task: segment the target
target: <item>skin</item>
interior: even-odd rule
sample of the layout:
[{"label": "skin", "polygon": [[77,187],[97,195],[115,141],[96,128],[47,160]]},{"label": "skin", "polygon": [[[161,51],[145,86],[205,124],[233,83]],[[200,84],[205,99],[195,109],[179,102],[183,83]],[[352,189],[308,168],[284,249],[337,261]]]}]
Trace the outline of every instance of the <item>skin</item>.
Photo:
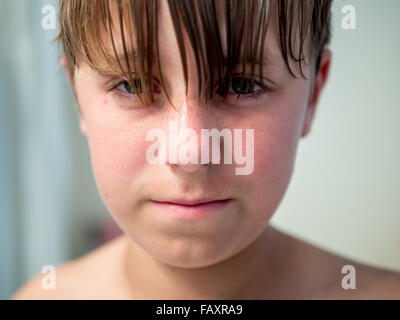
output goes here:
[{"label": "skin", "polygon": [[[366,266],[331,254],[269,227],[269,221],[283,199],[291,178],[299,140],[309,134],[321,92],[327,80],[332,56],[329,50],[323,50],[320,69],[313,75],[313,64],[303,66],[307,79],[300,76],[296,79],[288,73],[279,50],[275,21],[267,35],[265,50],[272,56],[272,63],[265,69],[265,77],[276,83],[257,100],[240,100],[236,104],[234,95],[230,96],[227,103],[213,102],[205,109],[197,94],[197,77],[193,52],[188,51],[189,80],[188,93],[186,97],[183,74],[171,19],[162,1],[159,24],[161,63],[174,109],[162,94],[157,96],[155,104],[142,109],[134,97],[118,98],[106,83],[114,77],[100,75],[83,63],[75,71],[75,79],[69,79],[76,92],[80,109],[80,129],[88,141],[95,180],[102,199],[111,214],[123,231],[123,235],[85,256],[57,268],[57,289],[50,292],[40,288],[40,275],[34,278],[13,297],[23,299],[33,297],[64,299],[217,299],[390,298],[400,298],[400,277],[395,273]],[[254,172],[247,176],[236,176],[233,165],[215,164],[197,165],[171,164],[149,165],[144,155],[150,143],[146,141],[146,134],[152,128],[159,128],[168,133],[168,122],[175,119],[181,128],[193,128],[199,135],[202,128],[254,129]],[[210,197],[214,199],[232,198],[231,203],[217,214],[206,219],[186,221],[173,218],[152,204],[150,200],[166,201],[183,197],[187,199]],[[341,268],[347,264],[355,265],[357,272],[357,290],[343,290]],[[292,68],[300,75],[297,65],[292,62]]]}]

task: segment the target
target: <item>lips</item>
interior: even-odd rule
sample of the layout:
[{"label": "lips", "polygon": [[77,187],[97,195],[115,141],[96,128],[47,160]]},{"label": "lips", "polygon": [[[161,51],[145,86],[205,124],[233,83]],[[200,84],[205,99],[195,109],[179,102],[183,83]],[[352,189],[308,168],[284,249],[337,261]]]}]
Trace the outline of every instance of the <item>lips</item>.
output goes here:
[{"label": "lips", "polygon": [[186,200],[182,199],[165,201],[157,201],[153,200],[154,202],[168,204],[174,205],[189,206],[196,206],[209,204],[214,203],[221,203],[226,202],[231,199],[227,198],[227,199],[215,200],[206,199],[192,200]]},{"label": "lips", "polygon": [[167,213],[176,218],[192,219],[193,218],[203,218],[207,217],[214,216],[218,213],[224,212],[227,207],[232,201],[232,199],[229,198],[225,199],[218,200],[202,199],[192,200],[184,199],[164,201],[151,201],[157,208],[161,210],[160,212]]}]

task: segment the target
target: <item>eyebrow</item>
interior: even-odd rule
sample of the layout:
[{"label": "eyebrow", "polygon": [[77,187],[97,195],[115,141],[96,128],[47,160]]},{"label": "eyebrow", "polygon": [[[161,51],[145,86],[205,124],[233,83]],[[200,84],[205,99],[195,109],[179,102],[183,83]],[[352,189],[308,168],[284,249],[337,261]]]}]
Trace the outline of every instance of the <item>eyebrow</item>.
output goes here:
[{"label": "eyebrow", "polygon": [[[117,52],[117,55],[106,52],[105,51],[104,55],[106,59],[104,65],[97,68],[99,73],[106,76],[114,75],[116,71],[112,68],[117,68],[118,71],[119,69],[118,59],[124,69],[127,68],[125,52]],[[267,47],[264,51],[262,63],[264,71],[265,70],[270,67],[274,64],[272,63],[276,58]],[[139,61],[139,53],[135,50],[127,50],[126,55],[127,53],[129,63],[132,71],[134,65]],[[248,52],[245,58],[245,64],[250,66],[253,62],[251,52]],[[237,59],[238,63],[233,67],[241,66],[243,59],[243,54]],[[259,66],[259,62],[258,58],[259,56],[257,51],[255,62],[254,60],[254,66],[257,67]],[[223,64],[226,65],[228,60],[226,54],[223,57]],[[107,60],[112,65],[110,70],[110,64],[107,63]]]},{"label": "eyebrow", "polygon": [[[106,52],[104,54],[106,66],[103,68],[99,67],[103,74],[108,74],[110,71],[109,66],[110,66],[107,62],[111,63],[111,66],[119,68],[119,64],[120,62],[123,68],[127,67],[126,62],[126,57],[124,52],[121,52],[117,53],[117,57],[115,54],[111,54]],[[131,67],[135,62],[139,61],[139,56],[137,52],[138,51],[134,51],[128,50],[127,52],[128,60]]]},{"label": "eyebrow", "polygon": [[[261,64],[265,67],[270,65],[272,60],[269,53],[264,51],[263,58]],[[244,61],[246,65],[251,65],[253,62],[253,57],[250,52],[245,58]],[[259,65],[259,54],[256,54],[255,57],[254,65],[257,66]],[[240,55],[238,59],[237,58],[238,64],[236,65],[241,65],[243,60],[243,55]],[[223,56],[223,61],[226,66],[227,63],[227,56]]]}]

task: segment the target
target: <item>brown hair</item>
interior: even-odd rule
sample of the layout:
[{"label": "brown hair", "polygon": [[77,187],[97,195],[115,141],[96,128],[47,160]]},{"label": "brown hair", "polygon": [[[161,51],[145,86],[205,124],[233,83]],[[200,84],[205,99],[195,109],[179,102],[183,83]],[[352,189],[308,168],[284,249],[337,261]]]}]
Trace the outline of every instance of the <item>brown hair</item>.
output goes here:
[{"label": "brown hair", "polygon": [[[169,100],[161,70],[158,45],[157,22],[157,12],[158,0],[92,0],[88,1],[76,0],[60,0],[59,7],[60,29],[55,41],[61,42],[63,51],[66,56],[70,74],[73,80],[75,68],[82,62],[88,63],[90,67],[99,70],[98,58],[103,59],[111,67],[110,54],[106,47],[104,36],[111,40],[113,54],[117,62],[115,70],[124,76],[135,91],[139,91],[139,85],[131,76],[134,69],[141,83],[147,83],[144,87],[144,97],[149,97],[153,102],[153,76],[145,77],[149,74],[153,75],[153,60],[155,55],[157,71],[160,76],[161,89]],[[223,55],[218,22],[216,4],[213,0],[190,1],[186,0],[167,0],[180,52],[187,92],[188,72],[182,29],[186,31],[195,55],[197,71],[199,75],[199,93],[202,98],[207,91],[210,99],[214,94],[214,81],[221,85],[219,92],[224,98],[235,69],[240,63],[244,74],[246,62],[251,63],[251,79],[254,75],[255,64],[259,67],[259,80],[263,73],[264,45],[268,24],[271,17],[270,0],[222,0],[226,31],[227,55]],[[298,63],[303,77],[302,64],[305,60],[304,47],[308,49],[318,71],[320,54],[330,40],[331,0],[271,0],[277,5],[280,42],[281,52],[288,70],[292,76],[296,77],[289,64],[289,58]],[[116,50],[115,31],[120,33],[123,51],[121,56]],[[136,39],[136,50],[133,50],[133,42],[129,49],[127,39],[133,39],[133,33]],[[297,35],[300,43],[295,53],[293,41]],[[116,5],[116,17],[112,17],[111,5]],[[140,91],[138,96],[143,103]]]}]

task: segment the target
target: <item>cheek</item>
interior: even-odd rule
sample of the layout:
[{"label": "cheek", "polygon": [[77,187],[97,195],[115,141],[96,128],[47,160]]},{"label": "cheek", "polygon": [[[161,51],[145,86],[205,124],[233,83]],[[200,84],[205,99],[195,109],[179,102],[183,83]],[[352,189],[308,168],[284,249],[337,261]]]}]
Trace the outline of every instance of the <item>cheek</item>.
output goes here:
[{"label": "cheek", "polygon": [[136,130],[136,134],[131,134],[132,130],[128,130],[116,133],[113,126],[109,127],[105,126],[99,127],[92,131],[89,137],[88,136],[93,172],[97,187],[104,202],[111,212],[118,212],[124,209],[129,203],[127,198],[132,190],[132,184],[139,176],[145,164],[145,158],[142,156],[145,152],[146,146],[144,136]]},{"label": "cheek", "polygon": [[254,169],[253,173],[244,179],[243,183],[248,184],[251,188],[251,200],[249,203],[251,210],[268,218],[274,213],[283,198],[289,184],[292,175],[303,118],[303,114],[305,109],[307,99],[301,96],[297,96],[296,102],[284,96],[280,96],[275,102],[272,110],[256,117],[252,123],[248,123],[247,127],[251,127],[255,129],[254,153]]},{"label": "cheek", "polygon": [[[125,112],[113,112],[113,107],[106,97],[99,97],[97,102],[94,100],[90,101],[90,108],[86,108],[88,133],[87,135],[94,178],[101,197],[110,212],[115,212],[124,211],[131,201],[127,201],[127,197],[132,197],[134,183],[143,172],[147,162],[145,156],[148,145],[146,138],[147,130],[140,121],[131,117],[127,117]],[[93,112],[95,105],[98,108],[97,112]]]},{"label": "cheek", "polygon": [[92,131],[89,140],[90,151],[92,158],[92,164],[97,177],[101,177],[107,181],[112,185],[125,185],[128,180],[138,172],[143,165],[144,161],[142,155],[145,149],[144,139],[140,133],[135,135],[121,133],[117,133],[113,130],[103,127],[99,127]]},{"label": "cheek", "polygon": [[290,179],[292,173],[297,146],[297,142],[294,135],[290,131],[274,131],[272,125],[269,128],[264,130],[265,134],[258,137],[255,141],[255,168],[253,176],[254,182],[254,190],[256,198],[261,199],[267,195],[272,205],[280,201],[285,191]]}]

